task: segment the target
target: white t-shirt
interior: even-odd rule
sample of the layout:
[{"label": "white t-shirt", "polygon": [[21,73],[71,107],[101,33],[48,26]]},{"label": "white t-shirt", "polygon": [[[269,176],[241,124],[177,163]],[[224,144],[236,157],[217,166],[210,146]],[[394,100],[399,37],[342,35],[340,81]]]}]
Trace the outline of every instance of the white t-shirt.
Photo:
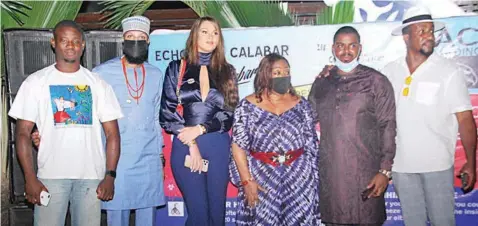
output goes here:
[{"label": "white t-shirt", "polygon": [[394,88],[397,112],[396,117],[397,122],[396,153],[392,170],[397,172],[410,173],[418,173],[442,171],[451,168],[454,163],[454,157],[458,131],[458,123],[455,113],[466,111],[472,109],[470,98],[463,74],[454,63],[434,53],[413,73],[408,96],[403,96],[402,91],[406,87],[405,80],[410,73],[404,57],[385,66],[382,73],[388,77]]},{"label": "white t-shirt", "polygon": [[102,125],[100,123],[118,119],[123,117],[118,101],[110,85],[105,82],[95,74],[82,67],[75,73],[64,73],[57,70],[55,66],[51,65],[28,76],[21,86],[8,114],[13,118],[27,120],[36,123],[41,137],[40,148],[38,152],[38,177],[46,179],[104,179],[106,161],[104,148],[102,144],[101,135]]}]

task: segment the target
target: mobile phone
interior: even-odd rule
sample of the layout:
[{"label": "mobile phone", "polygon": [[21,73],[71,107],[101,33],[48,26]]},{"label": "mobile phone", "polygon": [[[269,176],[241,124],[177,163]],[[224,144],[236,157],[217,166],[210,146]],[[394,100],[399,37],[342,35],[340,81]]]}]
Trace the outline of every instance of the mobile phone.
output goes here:
[{"label": "mobile phone", "polygon": [[374,186],[365,190],[361,193],[362,201],[366,201],[368,198],[368,197],[373,190],[374,188]]},{"label": "mobile phone", "polygon": [[40,204],[43,206],[48,206],[50,199],[51,195],[47,192],[43,190],[40,194]]},{"label": "mobile phone", "polygon": [[[208,167],[209,161],[205,159],[202,159],[203,163],[201,172],[202,170],[202,172],[206,172],[208,171]],[[190,155],[186,155],[184,165],[186,166],[184,167],[190,168],[191,166],[191,159]]]},{"label": "mobile phone", "polygon": [[462,184],[462,189],[464,190],[468,185],[469,180],[468,175],[467,173],[461,173],[460,176]]}]

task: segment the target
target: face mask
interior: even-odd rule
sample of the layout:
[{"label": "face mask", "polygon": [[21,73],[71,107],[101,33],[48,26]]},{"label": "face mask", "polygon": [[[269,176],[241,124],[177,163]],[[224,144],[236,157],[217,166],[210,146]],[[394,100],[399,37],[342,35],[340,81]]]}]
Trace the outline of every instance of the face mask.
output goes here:
[{"label": "face mask", "polygon": [[357,55],[357,57],[355,59],[348,63],[345,63],[339,60],[335,55],[335,53],[334,52],[335,61],[335,65],[342,71],[347,73],[351,71],[357,67],[359,65],[358,58],[359,55]]},{"label": "face mask", "polygon": [[148,56],[148,43],[144,40],[124,40],[123,52],[128,62],[134,64],[141,64],[147,60]]},{"label": "face mask", "polygon": [[291,84],[291,78],[290,76],[287,76],[283,77],[278,77],[272,78],[272,89],[277,93],[282,95],[288,92]]}]

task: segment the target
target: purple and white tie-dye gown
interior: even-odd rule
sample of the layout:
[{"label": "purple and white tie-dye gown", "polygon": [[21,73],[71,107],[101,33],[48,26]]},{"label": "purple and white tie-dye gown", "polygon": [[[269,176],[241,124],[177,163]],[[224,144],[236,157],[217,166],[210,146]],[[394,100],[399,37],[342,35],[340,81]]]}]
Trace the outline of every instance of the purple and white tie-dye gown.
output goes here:
[{"label": "purple and white tie-dye gown", "polygon": [[[296,225],[306,225],[315,226],[320,225],[318,187],[318,141],[311,107],[306,99],[302,98],[296,106],[280,115],[276,115],[260,108],[244,99],[239,104],[235,111],[233,129],[233,142],[246,151],[248,164],[251,175],[257,181],[259,185],[266,189],[267,193],[259,192],[259,204],[254,208],[248,208],[243,187],[239,188],[237,215],[236,220],[236,225],[267,225],[276,226],[285,225],[289,226]],[[262,152],[270,152],[282,154],[286,152],[304,148],[304,153],[289,166],[281,165],[274,167],[252,157],[249,151]],[[240,184],[239,175],[235,164],[233,160],[230,167],[232,182],[236,185]]]}]

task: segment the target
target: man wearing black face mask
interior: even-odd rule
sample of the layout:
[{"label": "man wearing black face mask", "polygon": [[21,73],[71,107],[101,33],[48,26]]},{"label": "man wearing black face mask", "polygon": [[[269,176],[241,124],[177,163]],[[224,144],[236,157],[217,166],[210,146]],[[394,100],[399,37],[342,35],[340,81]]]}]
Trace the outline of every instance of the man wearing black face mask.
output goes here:
[{"label": "man wearing black face mask", "polygon": [[123,48],[124,57],[113,59],[93,69],[97,73],[113,87],[125,116],[119,123],[121,138],[122,151],[117,170],[117,177],[115,181],[115,198],[108,202],[103,202],[102,208],[107,210],[107,220],[109,226],[125,226],[129,225],[130,210],[135,210],[136,218],[136,225],[155,225],[155,214],[157,206],[164,205],[163,172],[161,161],[163,138],[159,122],[160,102],[163,84],[163,75],[159,69],[146,62],[148,55],[150,22],[148,18],[141,16],[128,17],[122,21],[124,43]]},{"label": "man wearing black face mask", "polygon": [[393,89],[391,84],[385,76],[373,69],[357,63],[362,49],[359,32],[352,27],[346,26],[339,29],[334,35],[332,53],[336,60],[335,66],[331,69],[329,76],[317,78],[314,82],[309,95],[309,100],[318,117],[321,132],[319,154],[319,195],[322,221],[328,226],[335,225],[382,225],[386,218],[384,195],[391,173],[392,160],[395,154],[395,106]]}]

